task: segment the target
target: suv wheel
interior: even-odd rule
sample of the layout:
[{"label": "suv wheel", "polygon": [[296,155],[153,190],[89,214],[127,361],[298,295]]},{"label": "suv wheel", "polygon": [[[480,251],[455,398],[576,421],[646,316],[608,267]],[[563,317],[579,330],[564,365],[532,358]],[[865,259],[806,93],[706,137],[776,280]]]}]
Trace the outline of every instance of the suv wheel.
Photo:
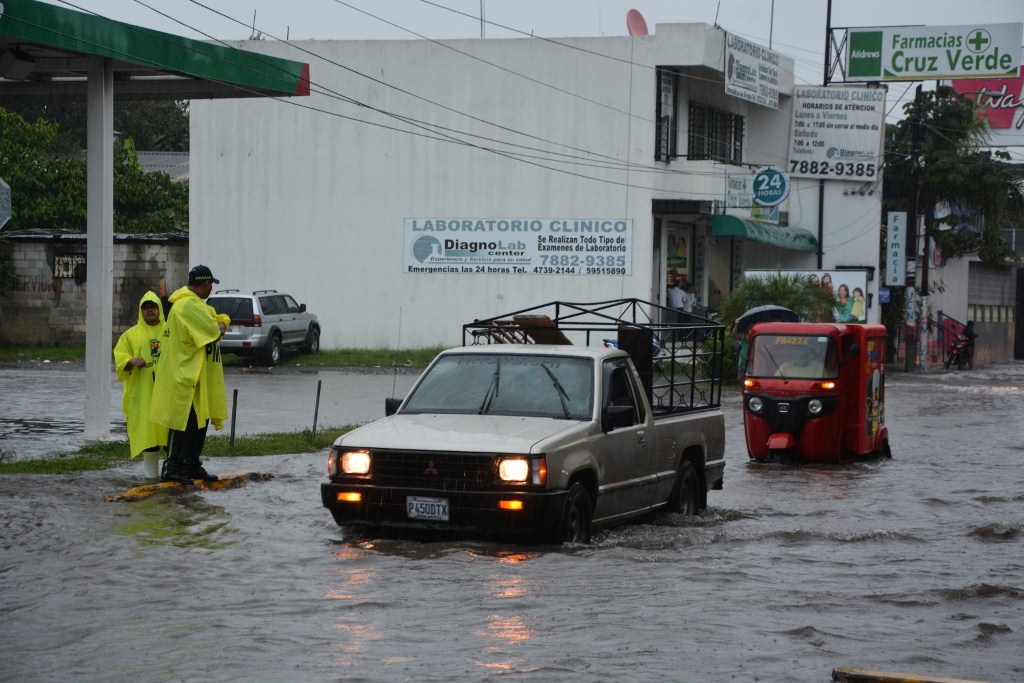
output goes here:
[{"label": "suv wheel", "polygon": [[304,348],[307,353],[312,354],[318,354],[320,347],[320,343],[319,336],[320,338],[319,330],[314,328],[309,330]]},{"label": "suv wheel", "polygon": [[271,335],[265,351],[264,358],[268,365],[275,366],[280,362],[282,354],[282,344],[280,336],[276,333]]}]

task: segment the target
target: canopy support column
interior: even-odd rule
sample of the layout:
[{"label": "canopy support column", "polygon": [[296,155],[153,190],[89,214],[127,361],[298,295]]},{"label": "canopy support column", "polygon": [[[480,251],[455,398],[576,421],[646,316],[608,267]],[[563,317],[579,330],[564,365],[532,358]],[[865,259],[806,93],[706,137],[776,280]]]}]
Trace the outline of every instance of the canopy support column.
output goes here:
[{"label": "canopy support column", "polygon": [[88,56],[87,112],[87,228],[85,400],[84,437],[94,440],[106,438],[110,435],[113,290],[113,69],[110,59],[97,56]]}]

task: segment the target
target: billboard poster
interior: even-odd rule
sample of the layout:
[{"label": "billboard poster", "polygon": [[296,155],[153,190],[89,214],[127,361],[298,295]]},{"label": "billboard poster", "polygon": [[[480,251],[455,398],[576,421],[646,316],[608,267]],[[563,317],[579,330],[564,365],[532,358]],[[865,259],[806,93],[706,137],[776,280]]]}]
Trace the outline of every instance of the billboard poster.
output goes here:
[{"label": "billboard poster", "polygon": [[852,28],[848,30],[847,53],[847,81],[892,81],[1011,77],[1017,74],[1020,58],[1022,23],[948,26],[915,26]]},{"label": "billboard poster", "polygon": [[862,181],[874,180],[879,172],[883,139],[886,92],[881,88],[847,87],[805,87],[794,87],[794,111],[791,123],[791,140],[789,166],[789,174],[793,177]]},{"label": "billboard poster", "polygon": [[732,34],[727,34],[725,52],[725,90],[726,94],[773,109],[778,109],[779,85],[779,54],[767,48]]},{"label": "billboard poster", "polygon": [[407,273],[436,274],[475,274],[631,275],[633,221],[629,219],[547,219],[531,218],[509,219],[455,218],[450,219],[412,218],[404,221],[403,271]]},{"label": "billboard poster", "polygon": [[1024,67],[1021,67],[1015,77],[988,79],[960,79],[951,81],[955,91],[974,100],[978,108],[978,112],[988,123],[990,135],[986,144],[993,146],[1019,146],[1024,128]]},{"label": "billboard poster", "polygon": [[778,275],[804,277],[828,291],[833,299],[832,320],[826,322],[867,323],[867,270],[845,270],[749,270],[744,272],[744,278],[766,278]]}]

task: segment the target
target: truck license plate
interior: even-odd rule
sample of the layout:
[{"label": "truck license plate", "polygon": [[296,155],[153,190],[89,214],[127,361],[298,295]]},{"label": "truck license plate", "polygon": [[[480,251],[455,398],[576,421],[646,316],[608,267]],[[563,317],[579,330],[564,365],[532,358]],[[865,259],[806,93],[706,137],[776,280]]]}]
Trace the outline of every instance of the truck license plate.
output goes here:
[{"label": "truck license plate", "polygon": [[419,497],[409,496],[407,499],[407,517],[415,519],[420,519],[448,521],[449,517],[449,508],[448,499]]}]

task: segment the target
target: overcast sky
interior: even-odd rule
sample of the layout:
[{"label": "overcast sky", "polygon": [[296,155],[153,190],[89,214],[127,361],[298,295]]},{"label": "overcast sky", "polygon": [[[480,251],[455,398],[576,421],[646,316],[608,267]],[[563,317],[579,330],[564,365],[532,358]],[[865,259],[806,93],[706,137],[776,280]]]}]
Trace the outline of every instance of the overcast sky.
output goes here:
[{"label": "overcast sky", "polygon": [[[239,40],[250,38],[254,29],[269,38],[347,40],[480,38],[481,32],[480,12],[483,5],[486,38],[522,37],[530,33],[547,38],[628,35],[625,17],[630,8],[639,10],[653,34],[658,23],[711,23],[796,59],[796,84],[821,84],[823,76],[827,0],[552,0],[325,0],[67,0],[45,0],[53,4],[90,11],[114,19],[190,37]],[[918,25],[930,26],[1024,22],[1024,0],[832,0],[832,27]],[[913,84],[890,84],[891,100],[913,88]],[[892,116],[903,118],[898,108]]]}]

